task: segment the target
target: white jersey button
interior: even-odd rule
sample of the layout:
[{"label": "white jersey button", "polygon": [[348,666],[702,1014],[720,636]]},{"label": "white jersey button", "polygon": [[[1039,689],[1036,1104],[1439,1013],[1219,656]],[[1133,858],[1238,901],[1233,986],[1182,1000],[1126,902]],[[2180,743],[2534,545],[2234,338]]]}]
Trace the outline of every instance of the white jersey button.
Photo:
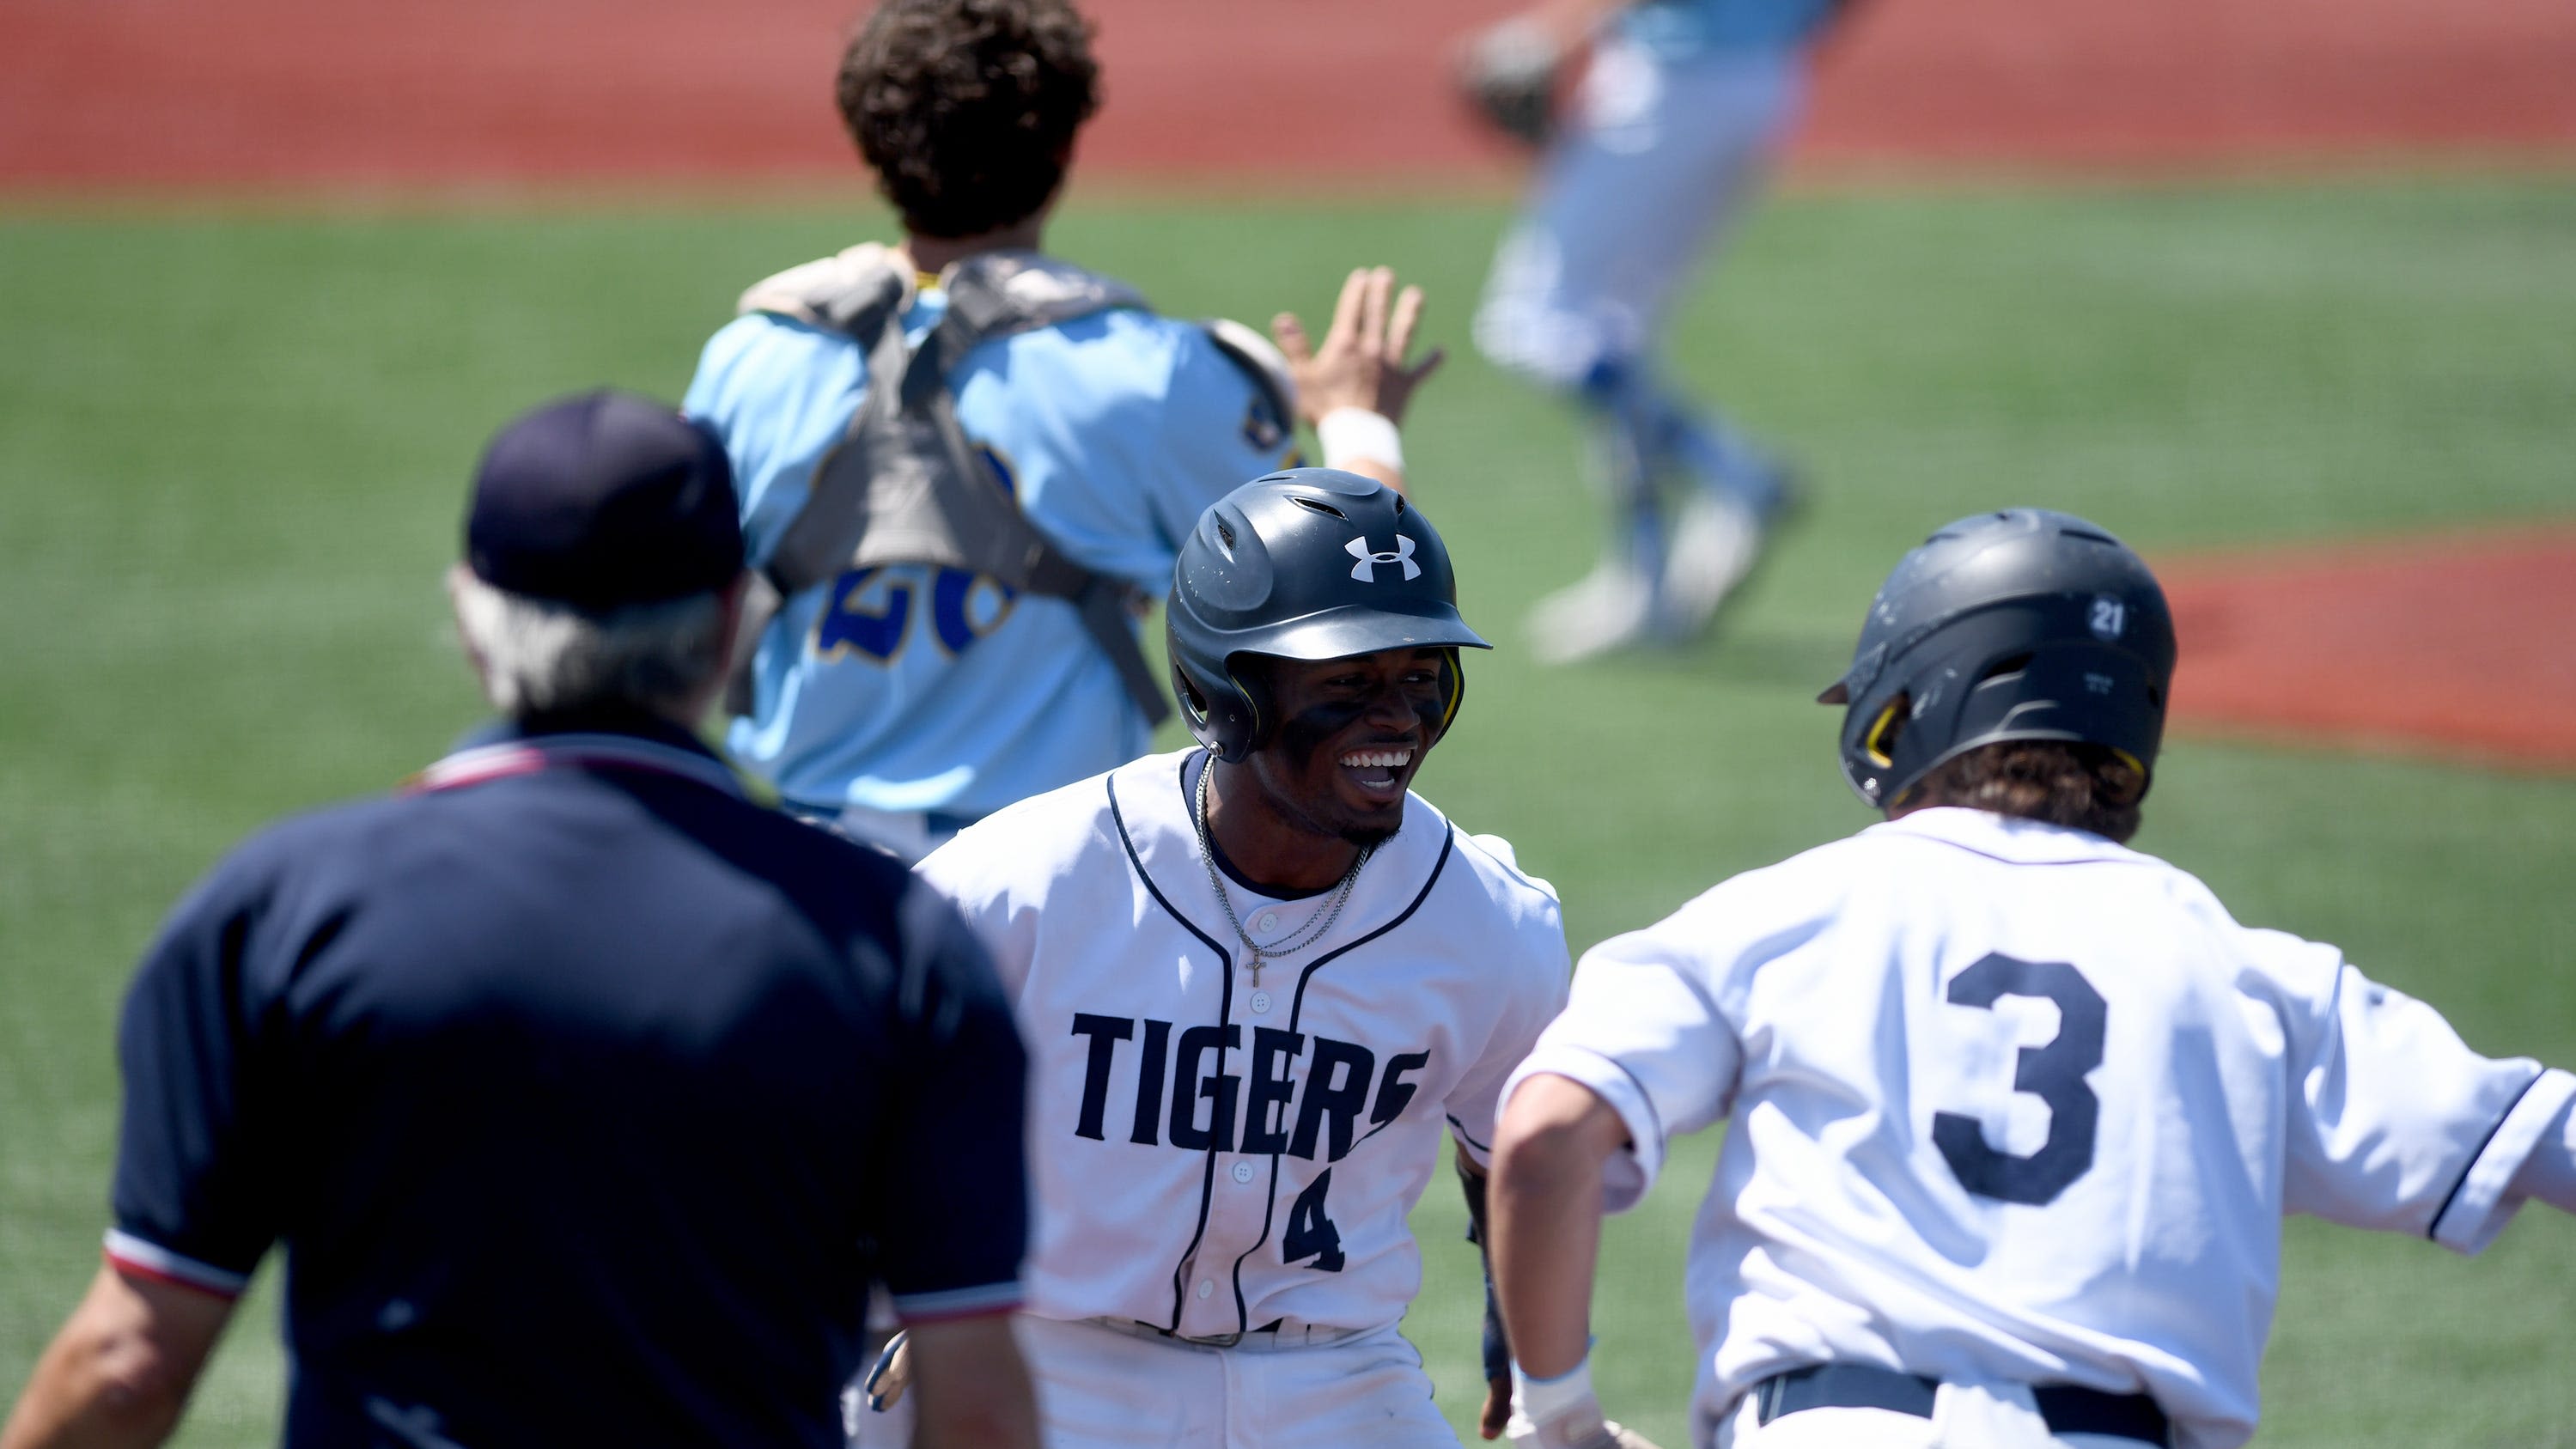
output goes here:
[{"label": "white jersey button", "polygon": [[1195,1291],[1197,1299],[1204,1300],[1210,1298],[1214,1290],[1213,1281],[1203,1280],[1197,1286]]},{"label": "white jersey button", "polygon": [[1279,919],[1275,910],[1264,910],[1253,920],[1255,929],[1266,934],[1278,930]]},{"label": "white jersey button", "polygon": [[1252,1014],[1266,1014],[1271,1008],[1272,1002],[1269,992],[1257,990],[1251,994],[1248,1005]]},{"label": "white jersey button", "polygon": [[1240,1184],[1249,1184],[1253,1180],[1255,1172],[1251,1162],[1239,1161],[1233,1165],[1231,1172],[1235,1181]]}]

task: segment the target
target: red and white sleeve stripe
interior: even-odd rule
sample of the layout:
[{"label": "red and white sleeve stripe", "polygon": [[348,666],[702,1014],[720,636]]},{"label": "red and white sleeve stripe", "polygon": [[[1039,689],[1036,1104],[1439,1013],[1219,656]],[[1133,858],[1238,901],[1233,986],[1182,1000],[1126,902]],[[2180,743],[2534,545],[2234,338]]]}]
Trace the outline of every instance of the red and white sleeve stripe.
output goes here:
[{"label": "red and white sleeve stripe", "polygon": [[133,1234],[111,1228],[105,1235],[103,1258],[117,1271],[229,1299],[238,1298],[249,1284],[249,1275],[219,1268],[177,1253]]},{"label": "red and white sleeve stripe", "polygon": [[1022,1289],[1018,1281],[1012,1280],[968,1288],[895,1296],[892,1303],[900,1320],[905,1326],[1012,1312],[1022,1305]]}]

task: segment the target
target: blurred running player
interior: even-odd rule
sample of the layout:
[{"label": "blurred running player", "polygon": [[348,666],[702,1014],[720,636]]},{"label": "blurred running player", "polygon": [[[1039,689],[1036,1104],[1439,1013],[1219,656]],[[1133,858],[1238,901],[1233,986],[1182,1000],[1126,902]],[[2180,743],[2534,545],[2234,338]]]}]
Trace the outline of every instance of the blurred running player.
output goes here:
[{"label": "blurred running player", "polygon": [[[1485,32],[1467,50],[1464,81],[1469,97],[1494,125],[1544,148],[1535,185],[1498,251],[1475,327],[1476,344],[1493,362],[1579,405],[1592,429],[1593,466],[1612,503],[1612,527],[1599,563],[1585,579],[1540,601],[1530,620],[1539,657],[1561,663],[1632,644],[1683,640],[1703,630],[1758,561],[1766,537],[1793,501],[1789,468],[1673,389],[1656,356],[1677,289],[1748,205],[1802,102],[1811,50],[1845,0],[1547,0]],[[1560,116],[1554,94],[1569,60],[1589,49],[1579,88]]]}]

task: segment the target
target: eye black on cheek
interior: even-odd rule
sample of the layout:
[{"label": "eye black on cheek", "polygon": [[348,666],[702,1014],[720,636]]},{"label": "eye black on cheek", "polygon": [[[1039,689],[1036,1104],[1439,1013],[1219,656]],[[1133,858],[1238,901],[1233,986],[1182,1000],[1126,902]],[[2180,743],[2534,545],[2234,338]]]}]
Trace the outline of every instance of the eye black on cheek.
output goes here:
[{"label": "eye black on cheek", "polygon": [[1302,765],[1329,739],[1343,731],[1365,714],[1369,705],[1364,701],[1337,701],[1319,703],[1297,712],[1281,723],[1279,743],[1292,761]]}]

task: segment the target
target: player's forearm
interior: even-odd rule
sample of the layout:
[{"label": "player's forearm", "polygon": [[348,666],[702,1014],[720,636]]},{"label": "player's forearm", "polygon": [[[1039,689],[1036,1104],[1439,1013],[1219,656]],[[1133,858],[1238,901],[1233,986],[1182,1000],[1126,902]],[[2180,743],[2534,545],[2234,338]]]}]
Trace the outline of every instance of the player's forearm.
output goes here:
[{"label": "player's forearm", "polygon": [[1386,463],[1376,458],[1363,456],[1351,459],[1339,465],[1348,471],[1376,479],[1395,491],[1410,496],[1406,484],[1404,472],[1401,466]]},{"label": "player's forearm", "polygon": [[231,1304],[183,1289],[125,1279],[112,1270],[102,1269],[82,1302],[44,1353],[0,1435],[0,1449],[120,1449],[161,1444],[175,1428],[205,1357],[230,1310]]},{"label": "player's forearm", "polygon": [[1603,1210],[1602,1168],[1626,1137],[1618,1115],[1586,1088],[1565,1078],[1541,1075],[1522,1083],[1507,1106],[1498,1131],[1488,1203],[1492,1231],[1491,1258],[1505,1326],[1522,1371],[1536,1378],[1554,1378],[1572,1370],[1589,1352],[1588,1316]]},{"label": "player's forearm", "polygon": [[993,1315],[914,1326],[908,1329],[916,1420],[914,1449],[1036,1449],[1039,1443],[1034,1394],[1007,1315]]}]

